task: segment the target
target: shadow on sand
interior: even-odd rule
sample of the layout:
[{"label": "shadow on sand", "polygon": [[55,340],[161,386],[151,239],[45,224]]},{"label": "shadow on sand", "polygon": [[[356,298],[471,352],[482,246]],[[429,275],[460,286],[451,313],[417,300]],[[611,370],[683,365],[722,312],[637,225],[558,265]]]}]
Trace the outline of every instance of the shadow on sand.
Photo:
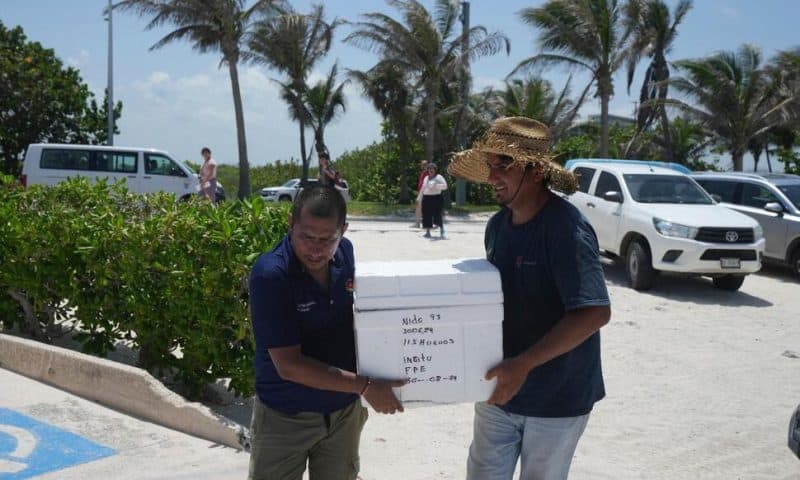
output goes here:
[{"label": "shadow on sand", "polygon": [[[713,305],[762,307],[771,307],[772,303],[759,297],[749,294],[742,290],[733,292],[719,289],[713,286],[710,278],[706,277],[659,273],[651,290],[638,292],[642,295],[652,296],[679,301],[691,302],[696,304]],[[602,260],[607,282],[612,285],[629,288],[626,272],[623,264],[609,259]],[[746,279],[742,289],[746,290],[748,280]]]}]

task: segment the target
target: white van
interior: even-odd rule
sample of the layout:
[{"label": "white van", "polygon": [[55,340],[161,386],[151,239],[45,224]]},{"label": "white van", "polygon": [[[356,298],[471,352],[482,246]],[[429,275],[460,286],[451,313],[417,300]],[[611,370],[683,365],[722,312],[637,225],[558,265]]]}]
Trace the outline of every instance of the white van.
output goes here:
[{"label": "white van", "polygon": [[70,177],[86,177],[93,181],[99,178],[106,178],[111,182],[124,179],[130,192],[137,193],[171,192],[179,199],[186,199],[197,194],[199,182],[196,174],[187,166],[175,160],[166,152],[147,148],[56,144],[31,144],[28,148],[22,170],[22,185],[54,185]]}]

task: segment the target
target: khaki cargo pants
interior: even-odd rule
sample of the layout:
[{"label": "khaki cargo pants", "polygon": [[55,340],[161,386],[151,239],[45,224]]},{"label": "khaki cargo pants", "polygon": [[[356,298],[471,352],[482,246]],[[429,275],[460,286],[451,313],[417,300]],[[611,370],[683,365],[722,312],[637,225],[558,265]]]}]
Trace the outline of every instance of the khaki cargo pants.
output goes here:
[{"label": "khaki cargo pants", "polygon": [[367,410],[359,400],[344,408],[327,415],[313,413],[285,414],[267,407],[255,397],[251,427],[251,453],[248,480],[301,480],[308,462],[310,480],[355,480],[359,470],[359,443],[360,435],[367,418]]}]

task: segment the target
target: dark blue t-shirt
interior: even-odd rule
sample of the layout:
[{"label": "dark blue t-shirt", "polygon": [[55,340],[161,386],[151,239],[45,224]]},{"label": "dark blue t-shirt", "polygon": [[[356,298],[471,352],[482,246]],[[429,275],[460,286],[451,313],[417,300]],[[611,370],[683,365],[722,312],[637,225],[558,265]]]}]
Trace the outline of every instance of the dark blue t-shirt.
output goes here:
[{"label": "dark blue t-shirt", "polygon": [[[591,226],[576,208],[560,197],[554,195],[531,221],[521,225],[511,225],[511,211],[505,208],[492,217],[487,225],[485,243],[488,260],[500,270],[504,300],[503,345],[505,358],[516,356],[540,340],[568,311],[584,307],[610,305],[602,267],[599,261],[596,236]],[[600,356],[600,333],[596,332],[576,348],[532,370],[520,391],[503,409],[509,412],[527,416],[548,417],[567,417],[583,415],[591,411],[593,404],[605,395]]]},{"label": "dark blue t-shirt", "polygon": [[328,288],[324,288],[307,273],[293,252],[288,234],[273,250],[260,256],[251,271],[249,288],[251,313],[256,346],[254,363],[256,394],[263,403],[271,408],[289,414],[304,412],[328,413],[344,408],[359,397],[354,394],[321,390],[281,379],[268,352],[270,348],[300,345],[303,354],[344,370],[355,371],[356,367],[353,321],[353,295],[354,257],[352,243],[343,238],[329,266],[330,280]]}]

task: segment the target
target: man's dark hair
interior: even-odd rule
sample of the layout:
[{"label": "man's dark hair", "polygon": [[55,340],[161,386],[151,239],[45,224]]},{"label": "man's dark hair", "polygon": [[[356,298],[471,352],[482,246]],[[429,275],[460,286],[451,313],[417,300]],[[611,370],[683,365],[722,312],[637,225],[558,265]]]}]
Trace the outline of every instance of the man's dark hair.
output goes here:
[{"label": "man's dark hair", "polygon": [[331,186],[316,184],[318,185],[309,186],[300,191],[296,197],[292,209],[292,216],[295,222],[299,221],[303,210],[305,207],[306,213],[318,218],[322,218],[326,219],[335,218],[339,227],[344,226],[346,219],[346,204],[340,192]]},{"label": "man's dark hair", "polygon": [[201,150],[201,154],[206,152],[210,154],[211,154],[211,150],[207,147],[203,147]]}]

